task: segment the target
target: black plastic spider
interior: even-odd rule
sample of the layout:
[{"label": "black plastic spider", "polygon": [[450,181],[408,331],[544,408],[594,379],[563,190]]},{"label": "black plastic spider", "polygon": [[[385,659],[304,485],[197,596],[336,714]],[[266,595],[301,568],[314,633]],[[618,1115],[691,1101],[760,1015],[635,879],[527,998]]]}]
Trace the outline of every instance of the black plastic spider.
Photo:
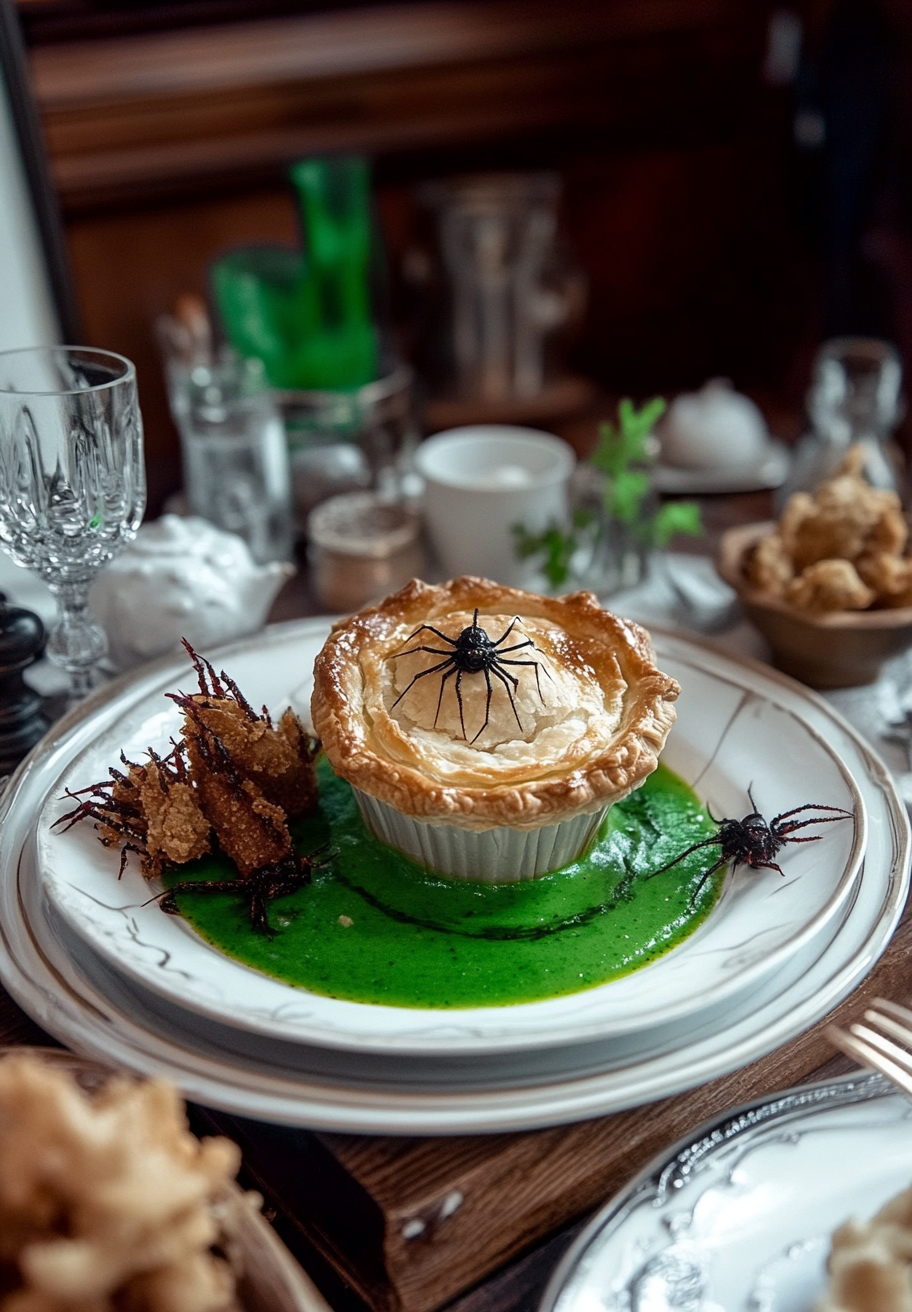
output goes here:
[{"label": "black plastic spider", "polygon": [[221,880],[187,880],[176,883],[152,900],[157,901],[161,910],[170,915],[180,915],[176,899],[179,894],[195,892],[240,892],[247,899],[253,930],[271,937],[274,933],[268,921],[267,903],[273,899],[285,896],[310,883],[313,871],[328,863],[333,854],[324,848],[324,855],[315,861],[316,852],[310,856],[292,855],[279,862],[261,867],[245,877],[240,876]]},{"label": "black plastic spider", "polygon": [[[795,831],[817,823],[833,822],[851,817],[852,813],[839,807],[809,803],[780,814],[768,822],[757,809],[750,788],[747,795],[755,809],[741,820],[731,819],[716,820],[710,815],[719,828],[715,835],[693,844],[668,863],[650,874],[650,879],[672,868],[694,851],[716,845],[721,849],[720,857],[701,877],[691,897],[691,907],[695,904],[702,887],[715,872],[731,860],[734,869],[743,864],[755,870],[766,868],[785,874],[773,859],[786,844],[817,841],[824,836],[820,834],[793,838]],[[799,821],[793,818],[811,810],[837,813],[824,816],[820,815]]]},{"label": "black plastic spider", "polygon": [[452,652],[423,645],[394,654],[394,658],[422,652],[446,657],[443,661],[415,675],[407,687],[393,703],[393,708],[407,694],[418,680],[436,673],[441,673],[440,689],[434,723],[436,729],[446,681],[456,675],[455,687],[463,739],[467,741],[463,710],[461,683],[463,674],[484,674],[487,687],[486,713],[484,723],[470,742],[474,743],[488,725],[492,694],[491,673],[495,675],[506,687],[513,713],[521,733],[523,728],[516,709],[513,694],[518,688],[518,678],[503,670],[502,666],[530,666],[535,669],[538,694],[541,700],[540,663],[533,660],[503,660],[504,655],[526,648],[536,648],[531,638],[499,650],[521,620],[516,616],[499,640],[494,642],[478,623],[479,608],[475,608],[472,626],[465,627],[455,640],[429,624],[422,624],[404,641],[409,642],[425,629],[452,646]]}]

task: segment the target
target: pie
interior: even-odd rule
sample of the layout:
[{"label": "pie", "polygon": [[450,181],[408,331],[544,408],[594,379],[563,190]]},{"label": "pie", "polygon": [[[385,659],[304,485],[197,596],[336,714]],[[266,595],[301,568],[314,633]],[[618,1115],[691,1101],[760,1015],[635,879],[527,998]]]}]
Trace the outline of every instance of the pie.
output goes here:
[{"label": "pie", "polygon": [[[441,826],[466,832],[542,830],[588,815],[598,821],[609,805],[631,793],[653,770],[674,718],[679,685],[656,668],[647,632],[605,611],[591,592],[552,598],[508,588],[479,578],[462,577],[436,587],[414,580],[399,592],[337,624],[316,661],[312,710],[314,726],[334,771],[352,784],[369,825],[377,832],[377,804],[426,828]],[[478,650],[484,653],[489,668],[479,668]]]}]

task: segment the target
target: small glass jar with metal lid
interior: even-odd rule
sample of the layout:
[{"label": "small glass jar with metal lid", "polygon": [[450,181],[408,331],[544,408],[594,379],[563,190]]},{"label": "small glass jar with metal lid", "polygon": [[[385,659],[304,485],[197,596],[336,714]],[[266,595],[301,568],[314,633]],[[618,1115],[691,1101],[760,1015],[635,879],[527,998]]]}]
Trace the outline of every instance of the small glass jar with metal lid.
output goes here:
[{"label": "small glass jar with metal lid", "polygon": [[419,516],[402,503],[386,502],[370,491],[338,495],[320,504],[308,516],[309,554],[316,594],[321,604],[332,612],[349,612],[400,588],[412,578],[421,575],[426,564]]}]

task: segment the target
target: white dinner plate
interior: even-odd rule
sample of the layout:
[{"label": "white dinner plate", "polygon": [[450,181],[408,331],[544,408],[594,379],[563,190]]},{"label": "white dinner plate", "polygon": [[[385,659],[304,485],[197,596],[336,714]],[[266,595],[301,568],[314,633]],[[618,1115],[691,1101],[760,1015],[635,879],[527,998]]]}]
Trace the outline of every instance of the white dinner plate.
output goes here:
[{"label": "white dinner plate", "polygon": [[905,900],[908,884],[908,824],[887,771],[858,735],[823,703],[784,677],[680,639],[673,640],[695,659],[717,662],[723,671],[750,670],[779,682],[785,705],[790,700],[837,752],[858,783],[871,822],[863,870],[844,907],[813,940],[745,996],[650,1035],[493,1058],[381,1058],[285,1043],[208,1022],[167,1002],[111,968],[79,939],[70,944],[42,919],[40,894],[29,859],[35,817],[43,795],[43,764],[58,772],[70,737],[81,733],[79,716],[65,725],[19,772],[0,808],[4,839],[0,854],[0,975],[15,999],[48,1031],[82,1053],[173,1080],[188,1098],[240,1114],[294,1125],[361,1133],[441,1134],[520,1130],[584,1119],[664,1097],[709,1080],[756,1059],[803,1031],[838,1003],[870,969],[889,940]]},{"label": "white dinner plate", "polygon": [[[740,817],[751,809],[747,788],[768,818],[807,802],[842,807],[853,818],[819,826],[820,841],[790,846],[781,854],[786,877],[742,868],[729,874],[719,901],[703,925],[675,949],[626,977],[580,993],[530,1004],[446,1010],[371,1005],[329,998],[286,985],[219,952],[180,918],[163,915],[134,859],[118,882],[119,854],[100,845],[90,823],[66,830],[51,826],[75,804],[63,795],[103,779],[123,749],[134,760],[150,745],[166,754],[170,737],[179,735],[180,714],[162,691],[194,687],[189,665],[175,664],[147,691],[143,680],[113,695],[103,712],[96,712],[97,734],[60,775],[46,778],[47,798],[36,826],[38,874],[48,902],[78,936],[119,971],[178,1006],[227,1025],[269,1037],[367,1052],[451,1055],[572,1045],[660,1026],[731,998],[774,971],[818,933],[845,902],[859,868],[866,837],[866,811],[848,768],[773,678],[714,660],[678,638],[657,637],[658,663],[683,684],[678,716],[662,758],[699,792],[714,814]],[[327,636],[327,623],[307,620],[225,648],[217,656],[254,705],[285,706],[293,697]]]},{"label": "white dinner plate", "polygon": [[543,1297],[539,1312],[645,1312],[649,1309],[686,1309],[696,1312],[807,1312],[825,1288],[825,1265],[833,1230],[850,1218],[868,1219],[891,1197],[912,1185],[912,1112],[908,1101],[877,1075],[858,1074],[826,1084],[806,1086],[727,1113],[657,1159],[597,1215],[562,1260]]}]

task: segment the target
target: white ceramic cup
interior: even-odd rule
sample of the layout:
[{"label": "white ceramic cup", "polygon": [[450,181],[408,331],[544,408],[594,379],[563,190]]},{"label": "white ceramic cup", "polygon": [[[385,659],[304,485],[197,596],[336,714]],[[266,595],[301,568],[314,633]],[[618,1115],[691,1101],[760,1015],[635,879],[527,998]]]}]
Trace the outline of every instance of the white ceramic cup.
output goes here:
[{"label": "white ceramic cup", "polygon": [[427,527],[439,563],[448,576],[479,575],[509,586],[533,587],[540,578],[540,565],[534,561],[517,559],[513,526],[521,525],[530,532],[540,532],[552,524],[567,525],[569,517],[568,485],[576,461],[572,448],[556,436],[524,427],[491,424],[462,427],[437,434],[420,444],[414,460],[426,483],[424,507]]}]

